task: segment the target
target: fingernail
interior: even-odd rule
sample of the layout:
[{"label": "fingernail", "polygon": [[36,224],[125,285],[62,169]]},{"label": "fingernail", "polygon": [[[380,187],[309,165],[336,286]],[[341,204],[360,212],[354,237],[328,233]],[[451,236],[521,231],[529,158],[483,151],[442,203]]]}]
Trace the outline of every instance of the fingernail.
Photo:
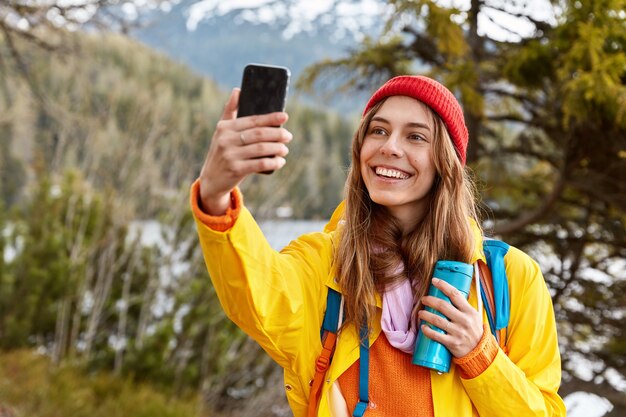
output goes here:
[{"label": "fingernail", "polygon": [[433,284],[438,284],[440,281],[441,280],[437,278],[433,278],[432,281]]}]

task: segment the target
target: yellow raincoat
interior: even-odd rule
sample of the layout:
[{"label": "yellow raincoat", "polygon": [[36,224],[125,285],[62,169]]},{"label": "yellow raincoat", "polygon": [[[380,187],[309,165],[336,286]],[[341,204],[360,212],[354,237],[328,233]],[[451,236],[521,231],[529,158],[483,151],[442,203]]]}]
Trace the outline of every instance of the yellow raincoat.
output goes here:
[{"label": "yellow raincoat", "polygon": [[[284,385],[287,397],[295,417],[306,417],[310,381],[314,375],[315,361],[321,350],[320,330],[324,314],[328,286],[340,291],[335,282],[332,263],[335,235],[334,230],[338,216],[334,215],[326,231],[305,235],[293,241],[279,253],[271,248],[249,211],[244,206],[234,226],[225,232],[214,231],[196,217],[197,228],[207,268],[221,303],[228,317],[260,344],[263,348],[284,370]],[[538,265],[522,252],[512,246],[505,258],[511,298],[511,315],[508,329],[508,355],[500,350],[491,365],[475,379],[462,379],[453,364],[449,373],[439,375],[432,371],[431,379],[435,417],[496,417],[565,416],[565,407],[557,393],[561,376],[561,365],[553,309],[550,296]],[[340,333],[332,363],[328,369],[317,416],[330,417],[328,390],[341,374],[359,358],[358,337],[355,328],[347,328]],[[380,320],[375,320],[370,345],[381,333]],[[468,300],[476,307],[476,295],[473,287]],[[476,248],[482,248],[482,237],[476,232]],[[473,261],[484,258],[480,250],[475,253]],[[196,206],[197,196],[192,195],[191,204]]]}]

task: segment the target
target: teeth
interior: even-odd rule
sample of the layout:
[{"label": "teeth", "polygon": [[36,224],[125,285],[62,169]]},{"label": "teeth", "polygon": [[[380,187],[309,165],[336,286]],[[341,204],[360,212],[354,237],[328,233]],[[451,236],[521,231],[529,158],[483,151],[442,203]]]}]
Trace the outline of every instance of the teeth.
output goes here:
[{"label": "teeth", "polygon": [[401,179],[405,179],[409,177],[408,175],[402,172],[396,170],[377,167],[375,171],[377,175],[385,176],[385,177]]}]

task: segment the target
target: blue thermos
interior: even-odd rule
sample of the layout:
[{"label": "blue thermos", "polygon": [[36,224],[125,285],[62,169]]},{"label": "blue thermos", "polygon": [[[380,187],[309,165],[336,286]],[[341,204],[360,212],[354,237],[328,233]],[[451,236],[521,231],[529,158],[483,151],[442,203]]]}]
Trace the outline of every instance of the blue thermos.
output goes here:
[{"label": "blue thermos", "polygon": [[[452,356],[448,349],[443,345],[429,338],[422,333],[420,325],[413,357],[413,364],[433,369],[440,372],[449,372]],[[438,278],[448,283],[463,293],[467,299],[472,280],[473,272],[473,266],[466,263],[454,261],[442,260],[436,263],[433,274],[433,278]],[[429,288],[428,295],[436,297],[444,300],[450,303],[450,300],[445,294],[431,284]],[[427,306],[425,310],[444,317],[443,315]],[[440,333],[445,333],[443,330],[431,325],[431,328]]]}]

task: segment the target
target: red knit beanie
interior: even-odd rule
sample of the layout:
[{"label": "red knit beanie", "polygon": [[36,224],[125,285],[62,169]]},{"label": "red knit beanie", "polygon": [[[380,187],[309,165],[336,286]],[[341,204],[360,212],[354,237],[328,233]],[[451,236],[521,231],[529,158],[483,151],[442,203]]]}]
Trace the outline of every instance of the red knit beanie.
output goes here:
[{"label": "red knit beanie", "polygon": [[462,165],[465,165],[468,140],[468,131],[465,124],[462,108],[452,93],[440,83],[430,78],[423,76],[398,76],[389,80],[374,93],[364,108],[363,116],[377,103],[386,97],[395,96],[406,96],[414,98],[427,105],[440,116],[447,128],[448,132],[452,139]]}]

